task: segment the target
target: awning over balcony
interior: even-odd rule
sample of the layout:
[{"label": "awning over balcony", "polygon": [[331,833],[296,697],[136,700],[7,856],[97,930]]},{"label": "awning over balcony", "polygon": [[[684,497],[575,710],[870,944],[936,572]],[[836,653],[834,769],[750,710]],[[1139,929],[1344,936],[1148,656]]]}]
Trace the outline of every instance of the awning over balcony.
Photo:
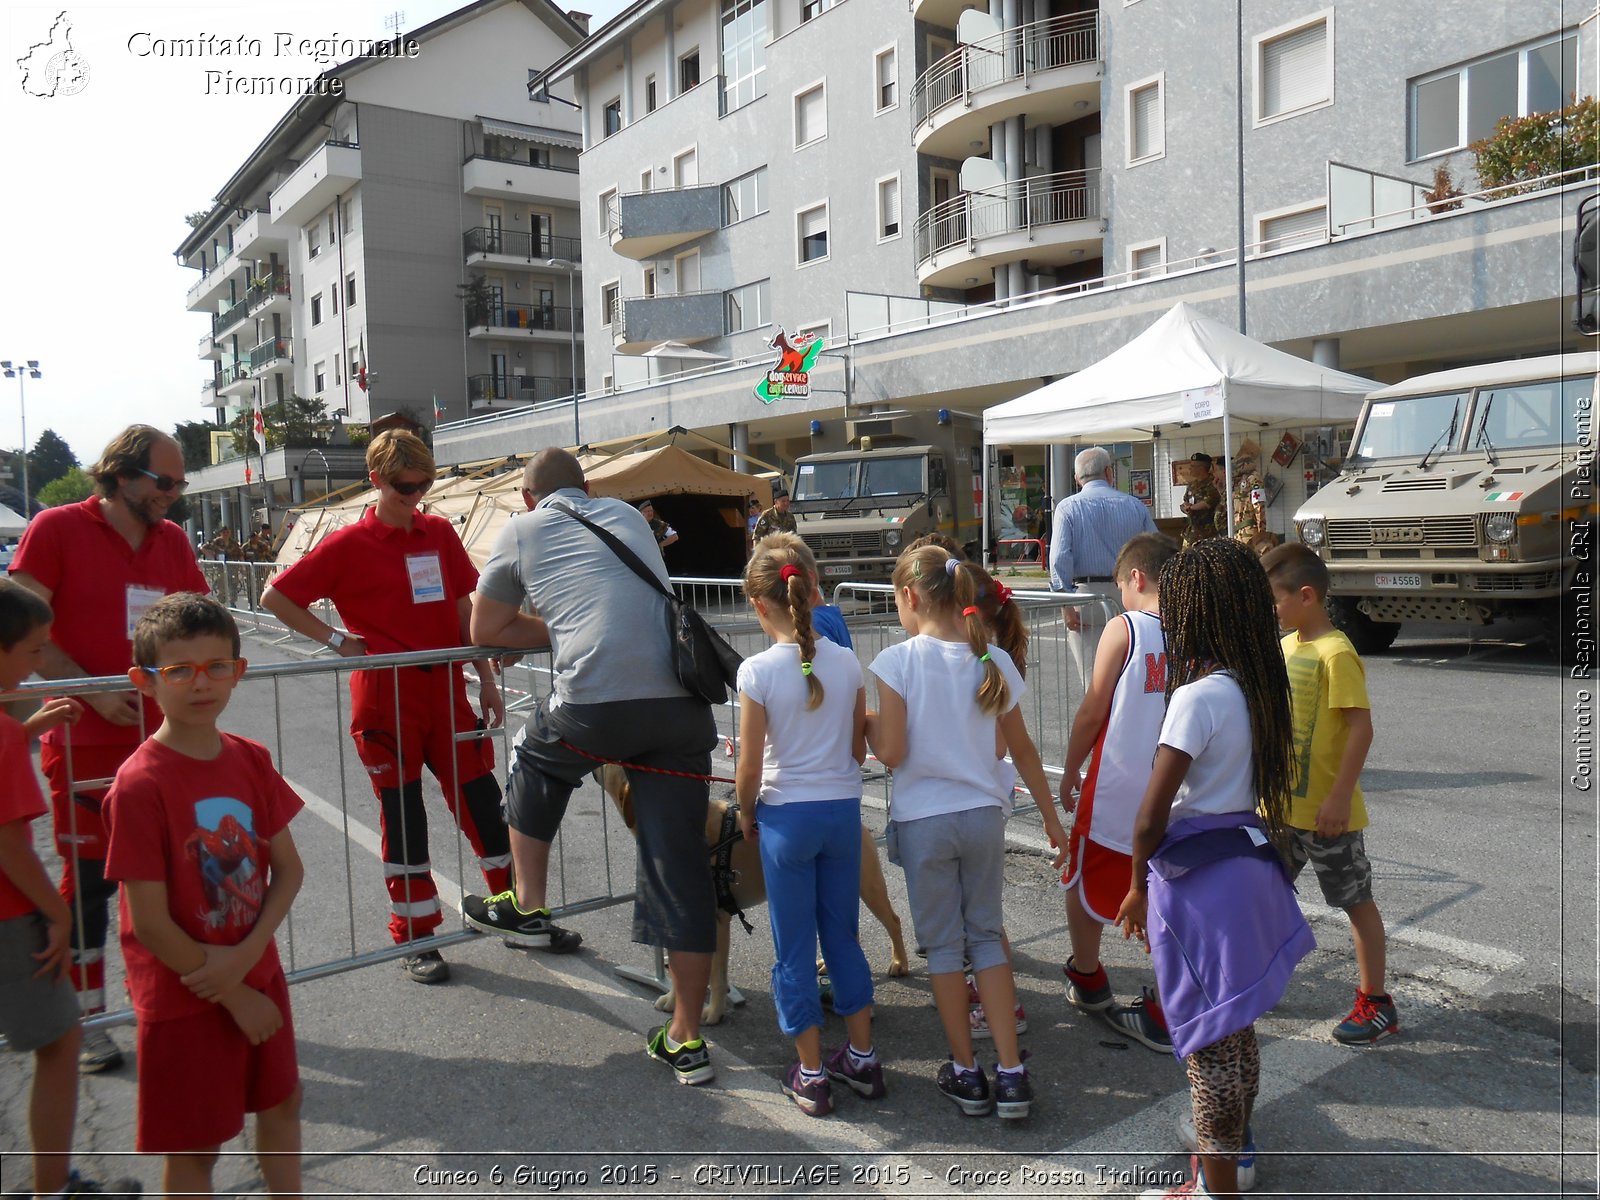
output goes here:
[{"label": "awning over balcony", "polygon": [[479,116],[480,121],[486,134],[521,140],[554,147],[576,150],[582,150],[582,140],[580,135],[552,129],[493,119]]}]

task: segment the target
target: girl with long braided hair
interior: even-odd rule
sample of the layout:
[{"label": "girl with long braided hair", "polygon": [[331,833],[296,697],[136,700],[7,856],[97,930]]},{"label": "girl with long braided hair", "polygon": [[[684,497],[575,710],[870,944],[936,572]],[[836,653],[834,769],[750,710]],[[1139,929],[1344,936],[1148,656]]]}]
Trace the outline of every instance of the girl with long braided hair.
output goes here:
[{"label": "girl with long braided hair", "polygon": [[[1064,847],[1066,836],[1037,750],[1027,733],[1019,704],[1026,685],[1004,649],[990,642],[976,599],[975,572],[941,547],[925,546],[902,552],[893,574],[897,612],[909,638],[882,651],[870,666],[878,681],[879,710],[868,715],[867,738],[879,760],[895,773],[890,835],[896,849],[889,856],[903,867],[918,940],[925,947],[936,1003],[952,1056],[937,1075],[938,1089],[966,1114],[1021,1118],[1030,1114],[1032,1090],[1018,1044],[1014,979],[1002,940],[1004,828],[1015,776],[1020,775],[1037,803],[1052,844]],[[974,1054],[964,969],[970,963],[999,1061],[993,1092]],[[1002,759],[1009,750],[1015,770]]]},{"label": "girl with long braided hair", "polygon": [[[792,535],[774,535],[757,543],[743,577],[744,591],[772,645],[744,661],[739,670],[741,752],[735,773],[739,828],[756,845],[763,865],[776,958],[771,978],[780,1029],[796,1043],[797,1060],[786,1070],[782,1088],[806,1114],[822,1117],[832,1110],[830,1076],[870,1100],[885,1095],[883,1072],[872,1043],[872,977],[858,939],[862,842],[860,765],[866,752],[864,676],[854,653],[813,632],[812,607],[817,591],[814,562]],[[824,1061],[821,1040],[823,1017],[814,955],[819,941],[832,987],[834,1010],[845,1019],[849,1039]]]},{"label": "girl with long braided hair", "polygon": [[1152,771],[1134,827],[1130,889],[1115,918],[1127,935],[1141,938],[1151,955],[1175,1054],[1187,1063],[1197,1155],[1191,1178],[1177,1189],[1145,1192],[1144,1197],[1237,1195],[1243,1158],[1253,1178],[1254,1144],[1248,1127],[1261,1069],[1253,1022],[1280,1000],[1294,967],[1314,946],[1277,847],[1283,844],[1294,765],[1288,683],[1277,639],[1272,591],[1256,554],[1239,541],[1208,539],[1170,559],[1160,574],[1159,605],[1167,640],[1166,712]]}]

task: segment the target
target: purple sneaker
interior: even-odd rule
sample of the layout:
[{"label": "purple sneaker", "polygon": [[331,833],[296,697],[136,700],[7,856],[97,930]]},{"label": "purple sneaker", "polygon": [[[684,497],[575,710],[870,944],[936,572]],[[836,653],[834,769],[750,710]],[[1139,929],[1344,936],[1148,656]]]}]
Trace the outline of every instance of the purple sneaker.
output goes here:
[{"label": "purple sneaker", "polygon": [[882,1064],[875,1059],[868,1065],[856,1067],[845,1043],[826,1059],[825,1068],[828,1077],[844,1084],[864,1099],[879,1099],[887,1095]]},{"label": "purple sneaker", "polygon": [[786,1069],[782,1084],[782,1091],[792,1098],[798,1107],[809,1115],[816,1117],[827,1116],[832,1110],[831,1088],[825,1073],[821,1078],[808,1082],[801,1079],[801,1065],[797,1060]]}]

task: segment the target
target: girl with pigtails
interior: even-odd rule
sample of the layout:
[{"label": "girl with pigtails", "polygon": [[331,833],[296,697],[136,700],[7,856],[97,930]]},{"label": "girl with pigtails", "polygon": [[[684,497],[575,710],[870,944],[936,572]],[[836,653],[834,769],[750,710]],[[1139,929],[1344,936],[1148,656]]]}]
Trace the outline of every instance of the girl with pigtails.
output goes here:
[{"label": "girl with pigtails", "polygon": [[[755,841],[763,866],[776,959],[771,978],[780,1029],[795,1041],[798,1060],[785,1071],[783,1089],[806,1114],[823,1117],[833,1109],[830,1078],[869,1100],[885,1095],[883,1071],[872,1042],[872,976],[858,940],[861,856],[861,762],[866,758],[864,677],[854,653],[814,633],[811,612],[818,587],[808,555],[784,534],[757,542],[742,578],[746,596],[773,645],[742,662],[737,679],[740,701],[740,754],[735,774],[739,825],[745,839]],[[844,1018],[849,1037],[824,1062],[821,1043],[822,1010],[815,956],[819,941],[832,986],[834,1011]]]},{"label": "girl with pigtails", "polygon": [[[938,545],[908,549],[898,560],[893,577],[898,615],[910,638],[881,652],[870,666],[878,681],[879,709],[867,716],[867,738],[880,761],[895,773],[890,828],[893,860],[903,867],[918,941],[926,948],[934,995],[951,1054],[936,1076],[939,1090],[969,1116],[1028,1117],[1033,1093],[1018,1043],[1014,980],[1003,943],[1002,895],[1005,823],[1015,776],[1019,774],[1038,805],[1052,845],[1064,848],[1068,842],[1037,750],[1028,735],[1019,706],[1026,685],[1006,651],[988,640],[973,570]],[[975,1058],[963,966],[969,962],[998,1058],[994,1087]]]}]

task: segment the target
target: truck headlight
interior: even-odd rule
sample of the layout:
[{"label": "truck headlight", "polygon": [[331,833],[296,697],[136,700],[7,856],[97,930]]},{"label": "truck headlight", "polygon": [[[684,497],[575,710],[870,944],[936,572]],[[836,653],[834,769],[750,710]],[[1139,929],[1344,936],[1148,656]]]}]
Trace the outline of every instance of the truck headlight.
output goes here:
[{"label": "truck headlight", "polygon": [[902,539],[902,534],[900,530],[896,529],[892,529],[885,532],[884,537],[885,545],[891,549],[898,547],[901,543]]},{"label": "truck headlight", "polygon": [[1485,517],[1484,532],[1487,540],[1497,544],[1505,544],[1513,541],[1516,525],[1516,514],[1511,512],[1494,512]]},{"label": "truck headlight", "polygon": [[1321,517],[1308,517],[1298,522],[1301,540],[1308,547],[1315,549],[1319,548],[1323,545],[1325,538],[1325,520]]}]

